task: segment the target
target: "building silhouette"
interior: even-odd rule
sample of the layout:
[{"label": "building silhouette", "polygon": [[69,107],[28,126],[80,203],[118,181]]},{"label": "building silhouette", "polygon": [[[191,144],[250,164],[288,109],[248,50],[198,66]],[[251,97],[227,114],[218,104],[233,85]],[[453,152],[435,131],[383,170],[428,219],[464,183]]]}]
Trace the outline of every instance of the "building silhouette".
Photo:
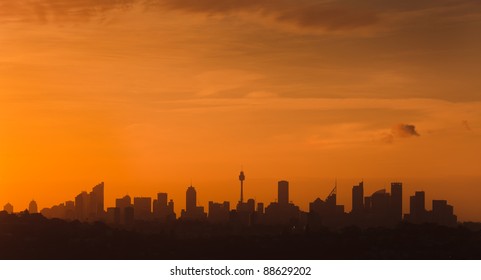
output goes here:
[{"label": "building silhouette", "polygon": [[454,215],[454,210],[453,206],[449,205],[446,200],[433,200],[432,203],[431,222],[442,225],[449,226],[456,226],[457,222],[457,217],[458,216]]},{"label": "building silhouette", "polygon": [[245,179],[245,175],[243,171],[241,171],[239,177],[241,188],[241,196],[236,206],[236,209],[230,215],[230,220],[235,224],[243,225],[244,226],[248,226],[252,225],[252,221],[253,215],[255,211],[255,200],[251,198],[244,202],[243,183]]},{"label": "building silhouette", "polygon": [[9,214],[13,214],[14,212],[13,204],[12,206],[10,203],[6,203],[8,204],[5,204],[3,209]]},{"label": "building silhouette", "polygon": [[412,223],[426,223],[428,220],[428,216],[427,212],[425,208],[425,192],[423,191],[416,191],[414,196],[410,196],[410,211],[409,215],[406,215],[405,218],[408,221]]},{"label": "building silhouette", "polygon": [[[203,207],[197,205],[197,192],[192,185],[186,189],[186,205],[180,216],[181,221],[195,221],[208,222],[214,224],[228,224],[234,228],[245,227],[253,227],[262,225],[273,226],[286,226],[292,229],[312,229],[324,227],[333,228],[340,228],[352,225],[363,227],[393,227],[403,220],[410,223],[432,223],[448,226],[456,226],[458,217],[454,214],[454,207],[448,204],[447,200],[432,200],[432,210],[428,211],[425,206],[425,191],[417,191],[410,198],[409,212],[403,216],[403,184],[399,182],[392,182],[390,193],[383,189],[377,190],[369,196],[364,197],[364,181],[352,187],[352,208],[350,213],[346,213],[343,205],[337,205],[337,180],[333,189],[325,199],[317,198],[309,204],[309,213],[302,212],[298,206],[289,201],[289,182],[285,180],[277,181],[277,201],[271,202],[265,207],[264,203],[250,199],[244,200],[244,189],[245,173],[241,171],[239,177],[241,190],[241,194],[235,209],[231,209],[230,202],[226,201],[220,203],[209,201],[208,216]],[[146,223],[134,223],[134,221],[146,221],[171,226],[177,218],[174,209],[174,201],[168,198],[168,194],[160,192],[154,200],[150,197],[136,197],[132,200],[128,195],[115,200],[115,207],[110,207],[104,210],[104,182],[93,187],[90,193],[83,191],[76,196],[74,201],[69,201],[47,208],[43,208],[40,212],[44,217],[71,220],[78,220],[82,222],[94,222],[101,221],[121,227],[133,228]],[[29,213],[38,213],[36,202],[32,200],[28,206]],[[13,214],[13,206],[8,203],[3,208],[8,213]]]},{"label": "building silhouette", "polygon": [[64,205],[65,209],[65,214],[64,219],[69,220],[75,220],[75,202],[73,201],[66,201]]},{"label": "building silhouette", "polygon": [[228,223],[230,218],[230,202],[226,201],[222,203],[217,203],[210,201],[209,204],[208,217],[208,221],[212,223]]},{"label": "building silhouette", "polygon": [[403,202],[402,195],[402,183],[400,182],[395,182],[391,183],[391,208],[392,218],[398,222],[402,221],[403,216],[402,207]]},{"label": "building silhouette", "polygon": [[352,207],[347,224],[357,225],[362,227],[381,226],[393,226],[402,221],[402,182],[395,182],[391,183],[391,193],[389,193],[384,189],[376,190],[371,196],[363,197],[364,193],[364,182],[360,182],[358,186],[353,186],[352,191]]},{"label": "building silhouette", "polygon": [[289,204],[289,183],[286,181],[279,181],[278,184],[278,203],[282,205],[286,205]]},{"label": "building silhouette", "polygon": [[89,215],[89,210],[90,204],[89,200],[90,198],[88,193],[84,191],[79,194],[75,197],[75,208],[76,218],[80,221],[88,221]]},{"label": "building silhouette", "polygon": [[278,197],[281,201],[270,203],[265,209],[264,219],[266,224],[287,225],[295,226],[299,224],[300,218],[300,212],[299,207],[287,201],[289,196],[289,185],[288,181],[283,180],[278,182]]},{"label": "building silhouette", "polygon": [[124,225],[128,225],[132,224],[134,219],[133,213],[133,207],[131,199],[132,198],[128,195],[124,196],[124,197],[116,199],[115,203],[115,207],[119,209],[119,214],[120,224]]},{"label": "building silhouette", "polygon": [[108,207],[106,213],[106,221],[108,224],[115,225],[120,225],[121,221],[120,210],[120,208],[116,207]]},{"label": "building silhouette", "polygon": [[352,213],[361,214],[364,212],[364,183],[360,181],[359,185],[353,186],[352,191]]},{"label": "building silhouette", "polygon": [[190,186],[189,186],[186,192],[186,209],[181,211],[181,218],[185,220],[206,220],[207,216],[207,215],[204,211],[204,207],[200,206],[197,206],[197,194],[195,189],[192,185]]},{"label": "building silhouette", "polygon": [[337,205],[337,183],[336,185],[324,201],[322,199],[318,198],[309,204],[309,223],[315,227],[324,226],[334,228],[338,228],[344,226],[346,223],[346,218],[343,205]]},{"label": "building silhouette", "polygon": [[424,191],[416,191],[414,196],[410,196],[410,213],[405,215],[404,219],[409,222],[417,224],[428,223],[433,223],[442,225],[447,226],[456,226],[457,222],[457,217],[454,213],[454,207],[448,204],[446,200],[432,200],[432,211],[425,210],[425,195]]},{"label": "building silhouette", "polygon": [[234,223],[239,224],[244,226],[248,226],[252,225],[252,221],[253,215],[255,211],[255,200],[251,198],[252,199],[249,199],[245,202],[238,202],[238,203],[235,210],[231,215],[231,219],[232,219]]},{"label": "building silhouette", "polygon": [[133,206],[134,210],[134,220],[142,220],[147,221],[152,219],[152,199],[149,197],[134,197],[134,202]]},{"label": "building silhouette", "polygon": [[[92,191],[89,194],[85,191],[82,192],[75,197],[75,216],[77,220],[84,221],[90,221],[90,222],[103,220],[105,215],[104,208],[104,182],[102,182],[97,185],[93,187]],[[65,207],[65,205],[62,206]]]},{"label": "building silhouette", "polygon": [[89,193],[89,197],[88,201],[89,205],[89,217],[88,215],[89,220],[97,221],[98,220],[102,220],[102,219],[104,215],[104,182],[102,182],[97,185],[93,187],[92,191]]},{"label": "building silhouette", "polygon": [[38,208],[37,204],[33,199],[29,204],[28,210],[30,214],[34,214],[38,213]]},{"label": "building silhouette", "polygon": [[168,194],[166,193],[158,193],[157,195],[157,199],[154,199],[153,204],[153,218],[162,222],[167,222],[172,221],[176,219],[176,215],[174,211],[174,203],[172,199],[168,202]]}]

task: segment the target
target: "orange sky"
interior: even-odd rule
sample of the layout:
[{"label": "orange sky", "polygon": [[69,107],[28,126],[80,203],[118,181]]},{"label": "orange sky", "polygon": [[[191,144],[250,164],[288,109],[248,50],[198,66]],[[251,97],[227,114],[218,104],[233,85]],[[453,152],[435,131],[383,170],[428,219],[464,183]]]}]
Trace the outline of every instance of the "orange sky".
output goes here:
[{"label": "orange sky", "polygon": [[242,164],[246,173],[246,196],[268,203],[276,198],[276,181],[284,179],[291,181],[291,200],[306,210],[309,201],[327,196],[337,177],[340,203],[350,210],[352,185],[364,178],[366,195],[387,186],[392,180],[405,182],[404,202],[416,190],[426,190],[429,209],[431,199],[449,199],[460,219],[481,221],[481,78],[481,3],[474,1],[429,0],[389,3],[385,1],[242,0],[164,0],[144,1],[44,0],[20,1],[0,0],[0,206],[10,201],[17,211],[25,208],[33,197],[41,208],[72,199],[79,192],[105,180],[107,206],[128,192],[131,196],[153,196],[158,192],[168,192],[176,203],[176,212],[184,206],[186,188],[192,180],[198,192],[199,203],[205,206],[209,200],[236,202],[239,191],[237,177]]}]

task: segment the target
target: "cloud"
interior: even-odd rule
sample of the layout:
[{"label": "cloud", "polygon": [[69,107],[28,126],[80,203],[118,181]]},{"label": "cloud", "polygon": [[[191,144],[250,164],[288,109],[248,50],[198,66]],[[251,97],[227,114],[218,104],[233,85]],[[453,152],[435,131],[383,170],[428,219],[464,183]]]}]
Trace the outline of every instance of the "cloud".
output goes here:
[{"label": "cloud", "polygon": [[326,33],[349,33],[368,34],[393,29],[405,28],[413,23],[420,22],[424,25],[427,17],[432,22],[454,20],[458,21],[479,19],[481,15],[478,11],[481,7],[480,1],[466,0],[453,1],[447,0],[426,0],[403,2],[370,0],[363,1],[351,0],[324,1],[320,0],[300,0],[296,1],[286,0],[201,0],[152,0],[148,3],[153,3],[165,9],[193,14],[202,14],[209,17],[216,16],[235,16],[245,19],[255,19],[302,31]]},{"label": "cloud", "polygon": [[0,22],[28,22],[32,21],[43,22],[48,22],[53,21],[57,22],[76,21],[84,21],[96,17],[104,17],[107,12],[115,10],[129,8],[138,1],[134,0],[71,0],[67,1],[63,0],[38,0],[22,1],[0,0]]},{"label": "cloud", "polygon": [[261,22],[277,27],[282,27],[303,32],[328,33],[368,34],[398,28],[405,28],[411,24],[419,23],[426,24],[426,18],[429,18],[429,24],[435,24],[440,21],[452,20],[459,21],[479,20],[481,16],[481,2],[473,0],[461,0],[457,1],[445,0],[389,1],[367,0],[363,1],[353,0],[300,0],[296,1],[288,0],[68,0],[38,0],[22,1],[0,0],[0,22],[23,21],[77,21],[108,17],[108,12],[138,6],[150,11],[166,12],[171,11],[183,13],[189,15],[197,14],[209,17],[228,17],[233,16],[241,20]]},{"label": "cloud", "polygon": [[383,132],[381,133],[379,138],[382,143],[390,144],[394,143],[396,138],[402,138],[419,137],[420,135],[417,131],[415,125],[409,124],[400,123],[395,125],[394,125],[389,132]]},{"label": "cloud", "polygon": [[371,26],[379,22],[379,16],[373,11],[356,6],[343,5],[340,1],[322,1],[302,0],[298,1],[276,0],[232,0],[228,1],[220,0],[205,0],[201,1],[193,0],[162,0],[158,2],[164,9],[190,13],[203,14],[209,16],[229,16],[234,15],[246,18],[252,18],[254,14],[258,19],[271,21],[275,23],[297,28],[302,29],[314,29],[326,31],[337,31],[358,29]]},{"label": "cloud", "polygon": [[410,124],[401,124],[394,125],[391,131],[393,136],[401,138],[406,138],[414,136],[420,136],[418,132],[416,130],[415,126]]}]

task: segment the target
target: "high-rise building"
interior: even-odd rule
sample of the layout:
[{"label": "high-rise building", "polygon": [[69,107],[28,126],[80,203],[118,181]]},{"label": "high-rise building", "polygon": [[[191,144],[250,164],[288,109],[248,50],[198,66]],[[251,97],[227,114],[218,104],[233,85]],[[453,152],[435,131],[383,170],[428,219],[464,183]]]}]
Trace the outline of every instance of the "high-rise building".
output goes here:
[{"label": "high-rise building", "polygon": [[256,212],[260,214],[264,214],[264,203],[260,202],[258,204],[257,202],[257,207]]},{"label": "high-rise building", "polygon": [[372,212],[376,215],[380,215],[384,216],[388,214],[389,212],[390,201],[390,197],[389,193],[387,193],[385,189],[382,189],[377,191],[371,195],[371,206]]},{"label": "high-rise building", "polygon": [[85,191],[76,196],[75,201],[75,215],[78,220],[83,221],[95,221],[103,219],[104,215],[104,183],[102,182],[95,186],[90,193],[85,192]]},{"label": "high-rise building", "polygon": [[432,203],[432,214],[431,212],[432,218],[432,222],[442,225],[449,226],[456,226],[457,222],[457,217],[458,216],[454,215],[454,210],[453,206],[449,205],[446,200],[433,200]]},{"label": "high-rise building", "polygon": [[122,198],[116,199],[116,207],[122,209],[126,207],[132,206],[131,201],[131,197],[128,195],[127,195]]},{"label": "high-rise building", "polygon": [[[133,209],[131,201],[131,197],[128,195],[127,195],[122,198],[120,198],[116,199],[116,203],[115,204],[116,208],[119,208],[120,214],[120,224],[127,224],[126,220],[126,216],[125,212],[128,207]],[[133,217],[132,215],[132,219],[133,221]]]},{"label": "high-rise building", "polygon": [[133,204],[134,210],[134,219],[137,220],[150,220],[152,217],[152,199],[149,197],[134,197],[134,206]]},{"label": "high-rise building", "polygon": [[88,193],[84,191],[75,197],[75,211],[76,219],[83,222],[83,221],[87,221],[89,216],[89,206],[90,206],[89,202],[89,198],[90,198]]},{"label": "high-rise building", "polygon": [[157,200],[160,206],[165,206],[166,208],[168,201],[168,194],[166,193],[158,193],[157,196]]},{"label": "high-rise building", "polygon": [[73,201],[66,201],[65,204],[65,219],[68,220],[74,220],[76,216],[75,215],[75,202]]},{"label": "high-rise building", "polygon": [[168,203],[168,194],[166,193],[158,193],[157,196],[157,200],[156,198],[153,202],[153,214],[154,218],[161,221],[162,222],[166,222],[175,219],[175,215],[173,206],[173,202],[171,199]]},{"label": "high-rise building", "polygon": [[[279,225],[288,225],[297,226],[299,221],[299,207],[289,202],[289,185],[288,181],[283,180],[278,182],[278,201],[270,203],[267,207],[265,207],[264,221],[266,224]],[[254,204],[252,207],[254,211]]]},{"label": "high-rise building", "polygon": [[92,220],[99,220],[103,218],[104,214],[104,182],[102,182],[97,185],[93,187],[92,192],[90,192],[89,196],[89,219]]},{"label": "high-rise building", "polygon": [[285,205],[289,204],[289,185],[288,181],[284,181],[284,180],[278,182],[278,203],[281,205]]},{"label": "high-rise building", "polygon": [[364,210],[364,195],[363,182],[360,182],[359,185],[353,186],[352,191],[352,213],[362,213]]},{"label": "high-rise building", "polygon": [[409,218],[410,216],[410,221],[414,223],[423,223],[427,221],[427,218],[425,206],[425,192],[423,191],[416,191],[414,196],[410,196],[410,211]]},{"label": "high-rise building", "polygon": [[193,186],[189,186],[186,192],[186,209],[181,211],[181,218],[189,220],[204,220],[207,218],[207,214],[204,211],[204,207],[200,206],[197,206],[196,201],[197,196],[195,188]]},{"label": "high-rise building", "polygon": [[38,208],[37,203],[33,200],[29,203],[29,207],[28,210],[30,214],[37,214],[38,212]]},{"label": "high-rise building", "polygon": [[394,182],[392,183],[391,184],[391,206],[390,204],[393,219],[400,221],[402,220],[402,183],[400,182]]},{"label": "high-rise building", "polygon": [[208,218],[209,222],[214,223],[227,223],[229,220],[230,207],[230,203],[228,202],[221,203],[217,203],[210,201],[209,204],[209,209]]},{"label": "high-rise building", "polygon": [[189,186],[186,192],[186,210],[187,212],[191,211],[195,211],[196,206],[197,208],[196,201],[196,191],[194,187],[193,186]]},{"label": "high-rise building", "polygon": [[106,221],[108,224],[112,224],[116,225],[120,224],[120,209],[116,207],[108,207],[106,213]]},{"label": "high-rise building", "polygon": [[168,217],[169,220],[175,220],[176,218],[176,213],[174,211],[174,201],[171,199],[170,198],[168,205],[168,213],[170,213],[170,215]]}]

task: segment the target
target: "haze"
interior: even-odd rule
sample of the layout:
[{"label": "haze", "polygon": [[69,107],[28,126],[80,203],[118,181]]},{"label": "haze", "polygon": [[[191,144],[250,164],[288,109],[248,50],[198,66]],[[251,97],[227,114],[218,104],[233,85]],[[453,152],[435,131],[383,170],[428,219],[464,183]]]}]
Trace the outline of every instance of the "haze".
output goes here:
[{"label": "haze", "polygon": [[176,202],[176,211],[185,206],[185,189],[192,183],[197,188],[199,204],[206,205],[208,201],[238,201],[238,175],[242,166],[246,173],[245,197],[267,202],[275,201],[277,180],[290,180],[291,199],[303,209],[317,197],[325,198],[338,179],[338,202],[350,209],[350,188],[364,178],[366,195],[387,186],[392,181],[403,181],[405,203],[415,190],[426,190],[427,200],[448,198],[460,220],[481,221],[480,189],[481,141],[481,1],[426,0],[395,3],[374,0],[358,1],[153,0],[149,1],[38,0],[24,1],[0,0],[0,204],[13,203],[16,211],[25,209],[30,199],[35,199],[41,208],[64,202],[101,181],[106,182],[106,206],[113,205],[115,199],[128,193],[132,196],[153,196],[158,192],[167,192]]}]

